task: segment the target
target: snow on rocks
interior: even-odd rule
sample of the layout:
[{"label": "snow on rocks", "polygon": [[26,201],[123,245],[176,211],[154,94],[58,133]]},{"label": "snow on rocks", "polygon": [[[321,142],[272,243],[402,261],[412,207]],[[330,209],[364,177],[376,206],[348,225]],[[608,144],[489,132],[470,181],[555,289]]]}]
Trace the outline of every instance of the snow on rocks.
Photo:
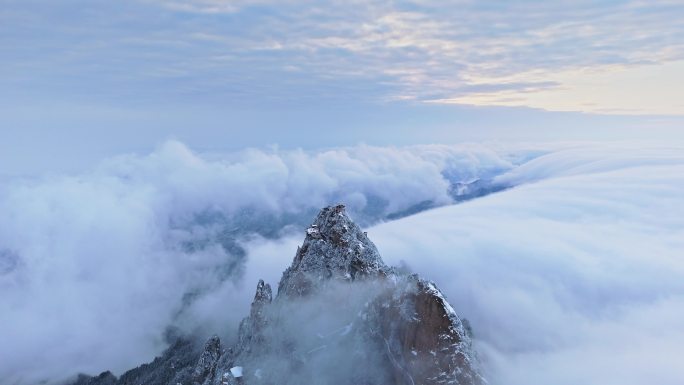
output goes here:
[{"label": "snow on rocks", "polygon": [[[469,336],[454,310],[434,284],[415,275],[404,275],[385,265],[375,246],[361,229],[346,214],[343,205],[323,208],[310,227],[290,266],[284,272],[274,298],[269,285],[259,280],[250,315],[241,322],[238,342],[221,357],[217,373],[231,373],[227,378],[217,378],[213,385],[259,384],[264,383],[296,384],[310,382],[313,378],[330,383],[395,383],[399,385],[435,385],[440,384],[481,385],[485,383],[476,367]],[[322,313],[339,311],[342,304],[324,300],[323,293],[334,292],[342,287],[355,288],[365,295],[350,312],[328,322],[341,322],[331,331],[322,331],[306,317],[290,319],[306,301],[316,304],[309,316],[315,318]],[[317,365],[338,367],[343,356],[354,369],[317,372]],[[305,380],[290,372],[291,368],[317,376]],[[345,376],[349,377],[324,379],[320,376]],[[355,353],[347,357],[339,351]],[[320,362],[328,357],[335,362]]]},{"label": "snow on rocks", "polygon": [[241,378],[243,375],[243,367],[241,366],[235,366],[230,369],[230,373],[231,373],[233,377],[237,378]]},{"label": "snow on rocks", "polygon": [[347,215],[343,205],[325,207],[318,215],[311,226],[307,229],[307,235],[302,245],[298,250],[290,267],[284,272],[278,288],[278,295],[305,295],[321,283],[328,282],[329,278],[333,278],[346,281],[389,274],[390,270],[383,262],[374,244],[369,240],[367,236]]}]

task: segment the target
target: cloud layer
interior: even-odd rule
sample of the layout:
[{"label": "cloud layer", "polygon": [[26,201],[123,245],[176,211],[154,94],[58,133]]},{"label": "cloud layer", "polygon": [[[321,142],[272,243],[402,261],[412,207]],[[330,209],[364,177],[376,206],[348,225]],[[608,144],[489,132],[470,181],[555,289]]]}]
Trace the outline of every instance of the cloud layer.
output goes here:
[{"label": "cloud layer", "polygon": [[[320,207],[344,200],[360,222],[368,224],[455,201],[470,182],[489,179],[514,167],[528,156],[526,151],[496,151],[482,146],[466,147],[429,146],[405,148],[358,147],[309,153],[301,151],[245,151],[240,153],[197,155],[178,142],[169,142],[147,156],[123,156],[107,160],[86,174],[29,179],[9,178],[0,185],[0,304],[4,310],[0,316],[0,377],[19,384],[46,379],[55,379],[80,371],[95,373],[108,368],[118,372],[149,360],[165,346],[164,331],[171,325],[190,331],[212,330],[241,318],[255,282],[247,280],[247,293],[241,292],[243,273],[253,274],[245,265],[247,249],[260,238],[273,239],[305,227]],[[288,261],[294,251],[280,250],[276,255]]]},{"label": "cloud layer", "polygon": [[[682,98],[676,86],[684,56],[684,28],[677,21],[684,12],[681,3],[670,1],[588,1],[539,3],[530,1],[506,2],[493,6],[474,1],[381,1],[327,2],[289,1],[150,0],[121,3],[73,0],[64,4],[9,0],[0,27],[10,37],[5,44],[6,57],[0,85],[16,91],[8,100],[55,92],[83,102],[92,100],[147,103],[151,100],[229,104],[289,104],[316,103],[322,100],[347,101],[415,100],[487,105],[510,105],[563,110],[619,113],[682,114],[681,106],[658,96],[664,93]],[[612,79],[612,71],[646,67],[647,74],[630,89],[642,96],[638,104],[624,91],[624,78]],[[663,63],[680,63],[672,71],[656,70]]]},{"label": "cloud layer", "polygon": [[454,206],[437,209],[369,229],[370,235],[387,261],[395,264],[402,260],[418,272],[434,279],[445,292],[457,311],[469,319],[473,325],[481,356],[493,384],[641,384],[645,383],[678,384],[684,372],[676,357],[681,356],[684,342],[684,263],[681,252],[684,247],[684,156],[680,148],[650,150],[605,147],[559,151],[537,158],[500,178],[530,182],[504,192]]},{"label": "cloud layer", "polygon": [[538,383],[637,384],[656,379],[663,384],[676,384],[683,374],[675,358],[681,354],[684,293],[682,198],[684,194],[684,157],[680,148],[609,145],[468,146],[462,147],[432,146],[401,148],[358,147],[317,152],[259,151],[225,154],[196,154],[177,142],[169,142],[148,156],[123,156],[103,162],[88,174],[36,179],[5,179],[0,190],[0,306],[11,311],[0,314],[0,377],[18,384],[110,369],[118,373],[152,358],[165,347],[164,332],[170,326],[201,334],[230,333],[247,310],[257,278],[276,284],[303,237],[301,231],[321,205],[345,200],[353,217],[366,225],[430,207],[453,203],[473,184],[507,190],[378,225],[367,230],[388,264],[404,264],[437,282],[459,313],[470,319],[484,366],[493,385]]}]

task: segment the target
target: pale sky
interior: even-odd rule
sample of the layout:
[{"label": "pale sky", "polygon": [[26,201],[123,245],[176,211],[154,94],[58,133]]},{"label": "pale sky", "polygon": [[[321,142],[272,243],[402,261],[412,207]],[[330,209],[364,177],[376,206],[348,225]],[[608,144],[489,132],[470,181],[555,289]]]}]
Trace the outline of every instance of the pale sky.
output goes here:
[{"label": "pale sky", "polygon": [[272,146],[315,148],[365,143],[385,145],[479,141],[684,139],[684,3],[680,1],[509,1],[505,2],[416,0],[412,1],[181,0],[0,0],[0,155],[0,174],[29,173],[53,168],[72,169],[105,156],[122,152],[147,151],[170,137],[181,140],[195,148],[212,150]]}]

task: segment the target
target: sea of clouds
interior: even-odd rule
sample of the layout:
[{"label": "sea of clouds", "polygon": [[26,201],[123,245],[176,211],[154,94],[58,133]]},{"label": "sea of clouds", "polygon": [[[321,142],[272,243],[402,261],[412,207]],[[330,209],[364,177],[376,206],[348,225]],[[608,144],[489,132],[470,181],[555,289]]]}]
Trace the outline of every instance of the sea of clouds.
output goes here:
[{"label": "sea of clouds", "polygon": [[477,145],[388,148],[364,146],[316,151],[249,150],[230,154],[197,154],[178,142],[168,142],[149,155],[126,155],[104,161],[83,174],[6,179],[0,183],[0,379],[24,385],[44,379],[59,380],[77,372],[96,373],[110,368],[117,374],[150,359],[166,347],[165,333],[171,326],[186,332],[211,333],[234,329],[238,320],[245,315],[258,277],[276,283],[303,236],[302,231],[321,206],[345,202],[353,218],[369,228],[369,235],[389,264],[407,263],[412,269],[437,282],[458,311],[471,321],[484,366],[493,384],[592,383],[674,383],[684,375],[676,363],[684,340],[684,261],[684,152],[681,148],[578,144],[509,146]]},{"label": "sea of clouds", "polygon": [[[594,145],[554,150],[494,178],[517,187],[463,203],[431,210],[369,228],[368,233],[389,265],[403,265],[435,281],[459,314],[468,319],[473,327],[477,351],[489,382],[496,385],[553,384],[639,385],[649,383],[680,385],[684,370],[679,360],[684,352],[684,166],[684,152],[682,148]],[[252,281],[267,272],[266,280],[278,282],[278,270],[290,262],[272,258],[280,250],[294,249],[301,241],[301,236],[254,244],[247,274]],[[270,271],[267,266],[279,265]]]},{"label": "sea of clouds", "polygon": [[492,384],[680,384],[684,376],[680,359],[684,351],[684,151],[680,148],[643,149],[594,147],[559,151],[537,158],[500,177],[519,186],[512,189],[458,205],[437,209],[370,229],[369,233],[388,263],[403,260],[416,271],[436,281],[459,313],[471,321],[481,357]]},{"label": "sea of clouds", "polygon": [[[3,179],[0,183],[0,341],[0,379],[11,384],[24,384],[46,379],[56,380],[76,372],[97,373],[108,368],[117,373],[155,357],[166,346],[165,333],[172,326],[189,333],[201,329],[210,332],[244,316],[244,307],[251,296],[240,291],[248,281],[249,292],[255,282],[244,280],[248,250],[245,245],[254,239],[278,239],[307,226],[321,206],[344,201],[357,220],[366,225],[485,193],[494,177],[543,152],[539,149],[506,151],[480,146],[428,146],[392,148],[362,146],[313,152],[268,150],[251,150],[226,154],[197,154],[181,143],[170,140],[148,155],[124,155],[103,161],[80,174]],[[295,250],[279,250],[276,254],[289,260]],[[472,193],[467,190],[472,181],[477,186]]]}]

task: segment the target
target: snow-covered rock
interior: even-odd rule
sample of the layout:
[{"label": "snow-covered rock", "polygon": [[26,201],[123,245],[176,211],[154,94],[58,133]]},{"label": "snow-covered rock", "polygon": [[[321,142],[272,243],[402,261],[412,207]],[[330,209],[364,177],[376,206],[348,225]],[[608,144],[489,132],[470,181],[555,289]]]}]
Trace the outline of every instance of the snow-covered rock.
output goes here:
[{"label": "snow-covered rock", "polygon": [[245,376],[239,379],[246,384],[292,384],[309,383],[354,384],[388,383],[399,384],[458,384],[477,385],[485,383],[478,371],[469,336],[454,310],[434,284],[415,275],[403,275],[384,264],[375,246],[366,235],[345,213],[344,205],[323,208],[306,232],[304,243],[298,249],[291,265],[283,274],[276,298],[272,300],[270,288],[264,281],[259,282],[250,314],[241,324],[239,341],[222,359],[226,367],[244,367]]},{"label": "snow-covered rock", "polygon": [[230,373],[231,373],[233,377],[237,378],[241,378],[242,377],[243,369],[241,366],[235,366],[230,369]]},{"label": "snow-covered rock", "polygon": [[370,241],[365,233],[347,216],[343,204],[322,209],[308,230],[302,246],[298,248],[292,264],[284,273],[278,287],[278,295],[304,295],[322,284],[328,283],[332,280],[355,280],[370,277],[375,277],[388,274],[390,270],[383,262],[374,244]]},{"label": "snow-covered rock", "polygon": [[[258,282],[250,313],[240,324],[237,341],[227,349],[222,348],[218,337],[209,338],[193,365],[163,366],[166,371],[150,381],[129,382],[130,379],[150,379],[143,364],[133,378],[127,372],[115,384],[206,385],[268,384],[374,384],[425,385],[442,384],[481,385],[486,383],[478,371],[468,331],[452,307],[434,284],[415,275],[403,274],[385,265],[376,248],[366,235],[347,215],[343,205],[323,208],[306,232],[303,244],[298,249],[291,265],[283,273],[275,299],[269,285],[262,280]],[[103,374],[101,383],[95,382],[91,385],[109,385],[114,378]]]}]

